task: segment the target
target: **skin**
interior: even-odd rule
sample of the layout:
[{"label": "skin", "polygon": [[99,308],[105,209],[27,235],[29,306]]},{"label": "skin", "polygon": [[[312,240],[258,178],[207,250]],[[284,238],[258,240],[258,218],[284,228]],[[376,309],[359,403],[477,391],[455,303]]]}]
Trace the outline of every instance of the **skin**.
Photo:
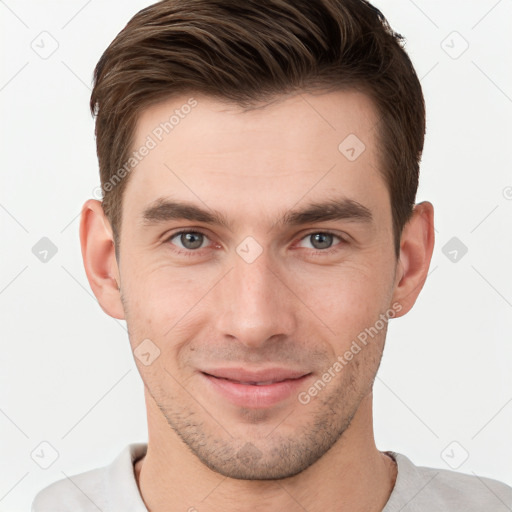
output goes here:
[{"label": "skin", "polygon": [[[402,234],[399,260],[394,257],[390,197],[380,172],[375,129],[378,117],[369,97],[354,91],[285,95],[264,107],[244,112],[237,106],[195,94],[198,105],[131,171],[123,199],[118,262],[115,257],[112,230],[98,200],[88,200],[83,207],[80,230],[84,265],[91,287],[104,311],[112,317],[126,319],[132,350],[147,338],[160,350],[160,356],[147,366],[135,357],[144,384],[149,437],[147,455],[134,466],[142,497],[150,511],[304,511],[336,510],[378,512],[385,506],[396,480],[396,466],[390,457],[375,448],[372,413],[372,388],[385,344],[386,326],[307,404],[300,403],[296,393],[269,407],[237,406],[218,393],[199,369],[232,366],[257,369],[279,366],[308,374],[298,391],[307,391],[364,330],[375,324],[381,314],[395,307],[396,318],[409,312],[426,280],[434,243],[432,203],[418,203]],[[371,223],[347,219],[316,222],[297,226],[276,224],[283,212],[330,198],[349,198],[369,208],[374,219]],[[177,218],[146,226],[141,213],[159,197],[183,201],[221,212],[230,223],[230,228]],[[154,128],[190,98],[182,95],[145,109],[138,121],[133,148],[140,147]],[[355,161],[349,161],[337,147],[352,132],[367,146]],[[250,235],[263,250],[251,264],[244,260],[235,249]],[[190,249],[176,233],[181,229],[204,231],[201,249]],[[335,233],[327,248],[310,236],[325,230]]]}]

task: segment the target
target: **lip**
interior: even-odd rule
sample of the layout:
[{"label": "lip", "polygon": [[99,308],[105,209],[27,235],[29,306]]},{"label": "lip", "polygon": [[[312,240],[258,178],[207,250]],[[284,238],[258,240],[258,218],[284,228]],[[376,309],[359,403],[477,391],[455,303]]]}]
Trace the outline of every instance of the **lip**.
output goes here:
[{"label": "lip", "polygon": [[272,368],[250,371],[244,368],[217,368],[200,371],[200,375],[206,380],[208,387],[239,407],[264,408],[272,406],[286,399],[300,387],[311,374],[307,372],[281,368]]}]

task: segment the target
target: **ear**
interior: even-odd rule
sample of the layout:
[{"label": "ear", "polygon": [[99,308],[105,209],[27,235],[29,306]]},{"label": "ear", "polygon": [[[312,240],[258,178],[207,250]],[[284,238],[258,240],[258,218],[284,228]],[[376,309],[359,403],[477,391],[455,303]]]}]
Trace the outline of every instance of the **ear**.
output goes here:
[{"label": "ear", "polygon": [[400,255],[397,267],[396,279],[392,303],[397,302],[403,306],[396,318],[405,315],[413,306],[425,282],[428,273],[434,246],[434,218],[433,205],[426,201],[415,205],[412,216],[403,229],[400,246]]},{"label": "ear", "polygon": [[86,274],[92,290],[104,312],[115,318],[124,319],[124,312],[121,300],[119,270],[115,255],[113,232],[109,222],[105,215],[100,201],[89,199],[82,207],[80,227],[80,236],[82,255]]}]

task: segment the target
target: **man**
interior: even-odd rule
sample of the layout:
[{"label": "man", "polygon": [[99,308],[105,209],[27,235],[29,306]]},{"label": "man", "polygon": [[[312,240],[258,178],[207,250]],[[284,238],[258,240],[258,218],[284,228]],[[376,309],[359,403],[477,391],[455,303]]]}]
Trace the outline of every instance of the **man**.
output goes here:
[{"label": "man", "polygon": [[428,202],[415,204],[419,165],[425,129],[425,112],[420,84],[400,41],[378,10],[362,0],[165,0],[140,11],[109,46],[96,67],[91,107],[96,116],[96,132],[103,201],[89,200],[83,206],[80,233],[85,269],[92,289],[106,314],[127,321],[131,347],[144,384],[149,436],[148,444],[130,444],[111,465],[57,482],[37,494],[32,511],[310,511],[506,511],[512,504],[512,489],[497,481],[414,465],[404,454],[376,450],[372,420],[372,386],[382,357],[388,321],[410,311],[426,279],[434,245],[433,206]]}]

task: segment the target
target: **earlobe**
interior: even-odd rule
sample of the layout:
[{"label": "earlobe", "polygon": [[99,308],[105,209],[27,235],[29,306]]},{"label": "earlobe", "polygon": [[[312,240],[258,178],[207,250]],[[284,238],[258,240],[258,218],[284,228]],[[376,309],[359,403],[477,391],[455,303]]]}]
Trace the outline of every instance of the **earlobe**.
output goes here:
[{"label": "earlobe", "polygon": [[120,292],[120,276],[115,254],[113,234],[110,224],[104,213],[101,202],[90,198],[83,206],[81,214],[80,231],[81,248],[85,271],[92,290],[103,310],[109,315],[115,318],[124,319],[124,312]]},{"label": "earlobe", "polygon": [[393,297],[393,303],[398,302],[403,306],[397,317],[405,315],[413,306],[426,280],[433,251],[435,238],[434,233],[434,218],[433,205],[426,201],[416,205],[411,218],[405,226],[401,235],[400,258],[398,263],[397,276]]}]

